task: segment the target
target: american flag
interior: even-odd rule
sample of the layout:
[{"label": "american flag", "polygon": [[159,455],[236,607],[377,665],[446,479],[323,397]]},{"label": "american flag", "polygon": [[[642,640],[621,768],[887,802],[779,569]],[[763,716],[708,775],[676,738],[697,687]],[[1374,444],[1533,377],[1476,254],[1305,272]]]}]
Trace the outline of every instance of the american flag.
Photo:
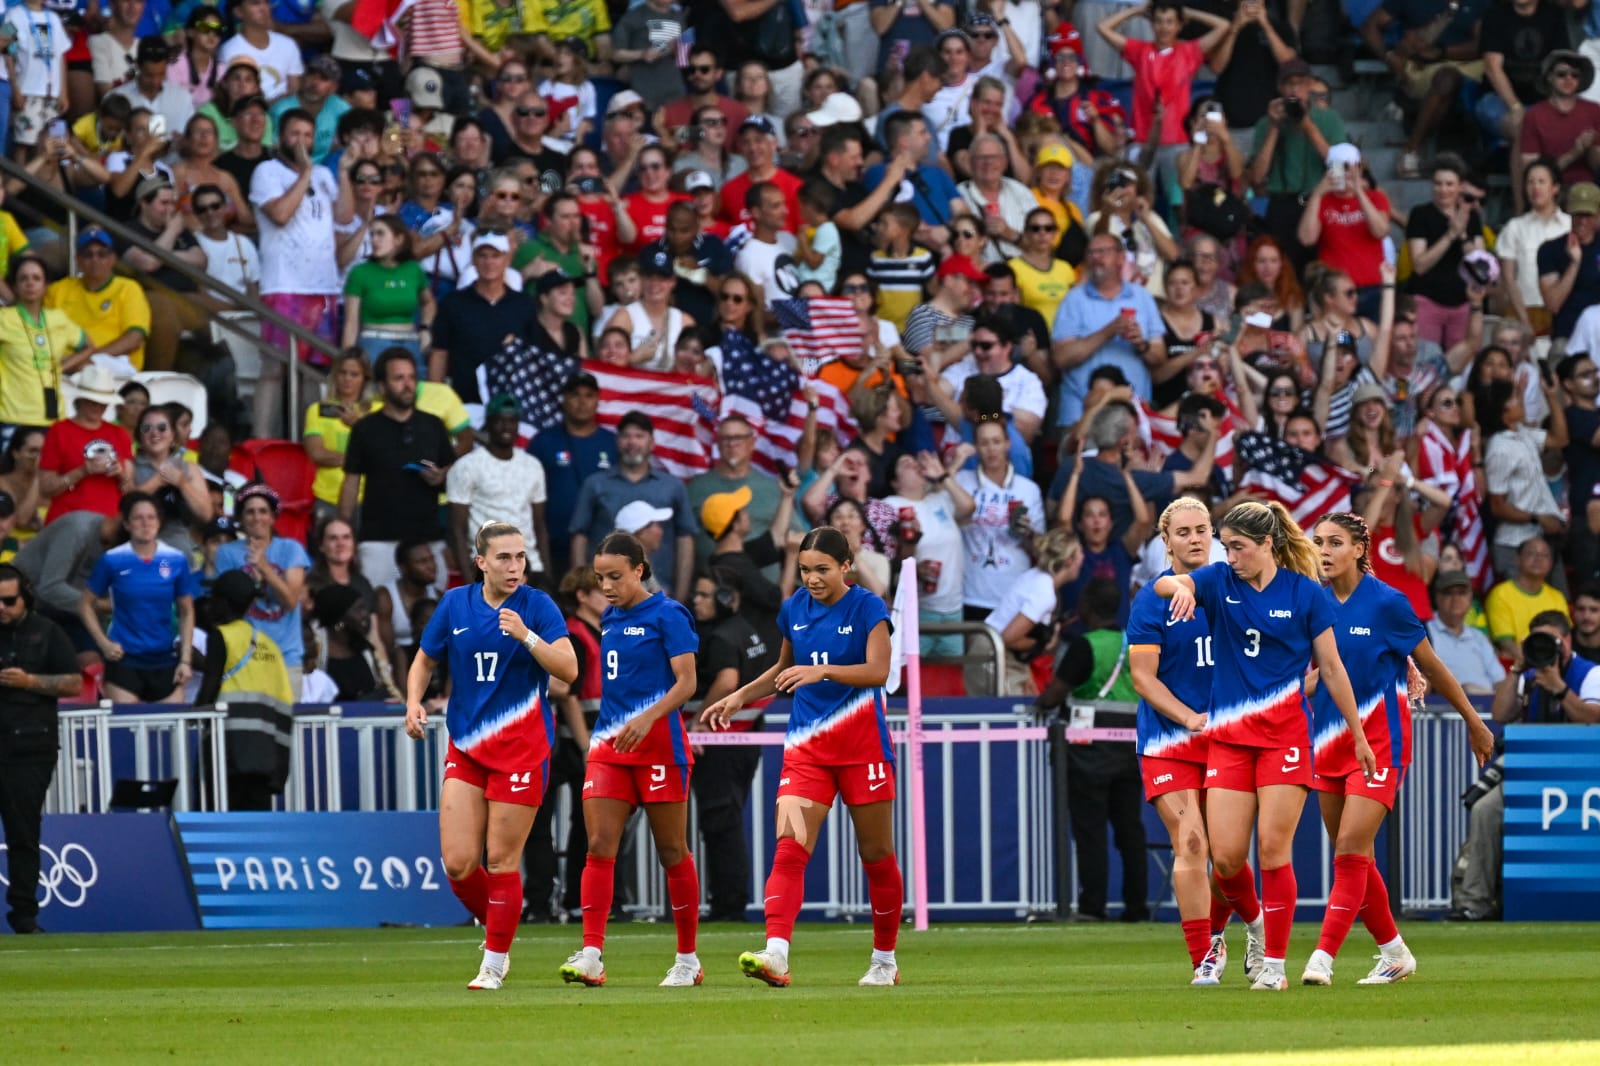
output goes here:
[{"label": "american flag", "polygon": [[654,458],[663,470],[674,477],[687,478],[706,472],[712,464],[714,428],[718,417],[719,399],[717,385],[707,377],[650,371],[595,361],[584,362],[582,369],[594,375],[600,387],[598,422],[614,430],[624,414],[636,410],[648,415],[654,426]]},{"label": "american flag", "polygon": [[677,36],[676,45],[676,64],[680,69],[689,67],[689,56],[694,47],[695,39],[695,29],[689,28],[684,30]]},{"label": "american flag", "polygon": [[1351,488],[1361,480],[1358,475],[1312,453],[1261,433],[1246,432],[1238,435],[1236,445],[1239,457],[1245,471],[1240,481],[1241,490],[1253,490],[1258,499],[1278,501],[1287,507],[1298,524],[1305,528],[1327,514],[1351,509]]},{"label": "american flag", "polygon": [[[722,416],[737,414],[748,420],[757,432],[757,444],[753,462],[768,473],[775,473],[779,465],[795,467],[795,453],[809,411],[802,391],[802,376],[791,366],[755,349],[744,336],[726,332],[722,340],[722,376],[725,388],[721,408]],[[817,379],[809,383],[818,396],[819,408],[817,417],[818,431],[849,437],[856,432],[845,397],[831,384]]]},{"label": "american flag", "polygon": [[[1148,442],[1153,457],[1162,460],[1180,448],[1184,434],[1178,429],[1176,416],[1164,414],[1141,400],[1140,407],[1141,436]],[[1235,457],[1235,432],[1238,425],[1233,408],[1229,404],[1229,410],[1219,424],[1219,435],[1217,439],[1214,468],[1225,487],[1232,487]]]},{"label": "american flag", "polygon": [[772,309],[791,349],[810,373],[829,361],[858,355],[862,349],[861,321],[849,297],[815,297],[808,299],[787,299],[774,301]]},{"label": "american flag", "polygon": [[1448,516],[1450,528],[1448,537],[1461,551],[1466,570],[1476,590],[1483,592],[1491,574],[1488,543],[1481,512],[1481,502],[1476,485],[1472,451],[1472,429],[1464,430],[1458,443],[1452,442],[1444,431],[1430,420],[1424,420],[1418,438],[1417,476],[1453,496]]},{"label": "american flag", "polygon": [[517,400],[521,411],[521,433],[531,436],[541,430],[560,423],[562,418],[561,386],[579,367],[579,359],[558,350],[549,350],[513,336],[476,368],[479,393],[485,401],[500,393],[508,393]]}]

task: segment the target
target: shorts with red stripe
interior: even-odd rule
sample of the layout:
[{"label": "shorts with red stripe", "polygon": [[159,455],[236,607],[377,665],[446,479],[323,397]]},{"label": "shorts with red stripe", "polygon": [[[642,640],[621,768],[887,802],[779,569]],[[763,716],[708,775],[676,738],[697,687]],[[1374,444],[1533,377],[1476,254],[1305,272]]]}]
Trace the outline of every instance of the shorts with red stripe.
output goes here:
[{"label": "shorts with red stripe", "polygon": [[1139,764],[1146,802],[1152,802],[1160,796],[1168,793],[1204,787],[1206,764],[1201,762],[1163,758],[1159,756],[1139,756]]},{"label": "shorts with red stripe", "polygon": [[792,757],[786,752],[782,768],[777,797],[796,796],[830,807],[836,796],[841,797],[847,807],[893,800],[896,795],[895,768],[893,762],[881,761],[860,764],[827,766]]},{"label": "shorts with red stripe", "polygon": [[1213,739],[1209,745],[1205,787],[1252,793],[1268,785],[1294,785],[1309,788],[1312,783],[1311,753],[1308,747],[1250,747]]},{"label": "shorts with red stripe", "polygon": [[547,750],[542,757],[496,759],[496,763],[506,769],[494,768],[459,750],[451,740],[447,751],[444,778],[448,780],[460,780],[483,791],[487,800],[536,807],[542,803],[549,780],[549,756]]},{"label": "shorts with red stripe", "polygon": [[1379,802],[1388,810],[1393,810],[1399,789],[1403,783],[1406,767],[1379,767],[1369,780],[1359,768],[1344,775],[1325,776],[1320,774],[1313,775],[1312,788],[1317,791],[1349,797],[1359,796]]},{"label": "shorts with red stripe", "polygon": [[690,766],[681,764],[615,764],[591,760],[587,766],[582,795],[584,799],[612,799],[638,806],[649,804],[686,802],[689,792]]}]

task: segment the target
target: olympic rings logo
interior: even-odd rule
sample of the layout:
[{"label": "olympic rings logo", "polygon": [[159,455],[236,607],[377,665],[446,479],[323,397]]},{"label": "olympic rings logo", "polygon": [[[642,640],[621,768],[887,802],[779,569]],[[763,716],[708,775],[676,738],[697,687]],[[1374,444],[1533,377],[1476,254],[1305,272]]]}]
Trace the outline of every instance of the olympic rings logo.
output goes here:
[{"label": "olympic rings logo", "polygon": [[[39,881],[45,892],[40,906],[47,906],[53,900],[70,909],[82,907],[87,900],[88,890],[98,880],[98,866],[89,850],[78,843],[69,843],[62,848],[59,854],[46,845],[40,845],[41,869]],[[0,873],[0,886],[9,887],[9,882],[4,873]],[[0,843],[0,854],[7,850],[6,845]]]}]

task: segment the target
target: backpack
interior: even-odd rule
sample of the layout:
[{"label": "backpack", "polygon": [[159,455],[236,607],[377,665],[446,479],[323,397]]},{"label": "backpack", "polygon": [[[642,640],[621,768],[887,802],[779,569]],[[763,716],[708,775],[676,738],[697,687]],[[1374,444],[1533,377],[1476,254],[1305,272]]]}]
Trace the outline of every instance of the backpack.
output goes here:
[{"label": "backpack", "polygon": [[1243,231],[1250,217],[1250,209],[1242,199],[1216,183],[1200,183],[1190,189],[1185,198],[1185,218],[1188,224],[1222,241],[1230,240]]}]

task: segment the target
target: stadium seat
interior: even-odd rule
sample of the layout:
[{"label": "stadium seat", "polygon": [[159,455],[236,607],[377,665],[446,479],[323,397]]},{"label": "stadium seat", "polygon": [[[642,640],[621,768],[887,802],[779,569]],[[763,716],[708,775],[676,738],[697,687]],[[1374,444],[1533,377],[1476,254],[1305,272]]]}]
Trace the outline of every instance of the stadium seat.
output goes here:
[{"label": "stadium seat", "polygon": [[922,675],[922,696],[927,697],[957,697],[966,695],[962,665],[958,663],[923,663],[921,667]]},{"label": "stadium seat", "polygon": [[149,392],[152,404],[175,402],[181,403],[192,412],[193,418],[189,441],[184,443],[191,444],[199,439],[207,425],[209,404],[205,386],[196,378],[186,374],[164,371],[150,371],[137,374],[134,379],[143,385]]},{"label": "stadium seat", "polygon": [[248,441],[243,444],[235,445],[231,451],[228,468],[248,480],[256,479],[256,466],[253,453],[247,445],[256,442]]},{"label": "stadium seat", "polygon": [[278,493],[281,503],[277,526],[277,535],[303,543],[310,530],[314,498],[312,488],[317,468],[300,444],[285,440],[250,440],[241,446],[253,458],[256,475]]}]

